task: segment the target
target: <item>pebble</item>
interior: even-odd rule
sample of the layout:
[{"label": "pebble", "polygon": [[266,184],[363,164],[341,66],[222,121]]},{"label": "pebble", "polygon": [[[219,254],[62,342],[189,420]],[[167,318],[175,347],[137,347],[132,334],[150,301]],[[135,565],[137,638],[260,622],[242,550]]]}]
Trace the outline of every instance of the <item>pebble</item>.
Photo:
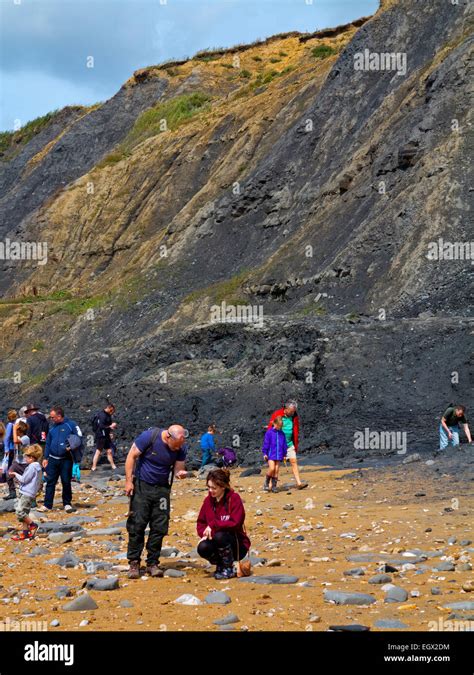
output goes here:
[{"label": "pebble", "polygon": [[124,599],[120,601],[120,607],[125,608],[133,608],[134,606],[133,602],[127,599]]},{"label": "pebble", "polygon": [[76,533],[68,532],[70,533],[64,532],[51,532],[48,536],[48,538],[51,542],[61,544],[66,543],[72,540]]},{"label": "pebble", "polygon": [[330,631],[339,632],[359,632],[370,631],[370,628],[366,626],[358,624],[351,624],[347,625],[330,625],[329,628]]},{"label": "pebble", "polygon": [[462,589],[466,592],[472,592],[474,589],[474,582],[472,581],[468,581],[464,583],[463,582]]},{"label": "pebble", "polygon": [[107,591],[114,590],[119,588],[119,578],[115,576],[102,579],[98,578],[88,579],[86,584],[86,588],[91,590],[102,591]]},{"label": "pebble", "polygon": [[368,583],[373,584],[383,584],[388,583],[392,581],[392,577],[390,575],[386,574],[377,574],[368,579]]},{"label": "pebble", "polygon": [[269,561],[266,566],[269,567],[278,567],[282,565],[281,561],[277,559],[273,559]]},{"label": "pebble", "polygon": [[101,528],[89,530],[85,531],[83,536],[88,537],[105,536],[118,535],[122,534],[123,529],[118,527],[111,527],[109,528]]},{"label": "pebble", "polygon": [[365,575],[365,570],[362,568],[352,568],[354,569],[347,570],[342,573],[346,576],[361,576]]},{"label": "pebble", "polygon": [[395,629],[405,629],[409,627],[402,622],[398,620],[394,619],[380,619],[375,621],[374,625],[376,628]]},{"label": "pebble", "polygon": [[286,504],[283,506],[283,510],[288,511],[290,511],[294,510],[294,506],[291,504]]},{"label": "pebble", "polygon": [[456,602],[450,603],[443,605],[444,608],[452,609],[455,610],[470,611],[474,610],[474,601],[464,601],[460,602]]},{"label": "pebble", "polygon": [[447,572],[456,570],[455,569],[455,565],[451,562],[439,562],[433,569],[436,571],[442,571]]},{"label": "pebble", "polygon": [[249,577],[242,577],[237,580],[243,582],[247,582],[266,585],[271,584],[294,584],[298,582],[299,578],[295,576],[287,575],[275,575],[257,576],[253,575]]},{"label": "pebble", "polygon": [[176,578],[185,577],[186,575],[187,574],[183,571],[174,569],[167,569],[164,573],[164,577]]},{"label": "pebble", "polygon": [[408,595],[407,591],[399,587],[393,586],[387,590],[384,600],[384,602],[388,603],[397,602],[404,602],[408,599]]},{"label": "pebble", "polygon": [[194,605],[202,605],[203,603],[200,599],[195,596],[191,594],[183,594],[173,602],[180,604],[193,606]]},{"label": "pebble", "polygon": [[79,627],[83,627],[88,625],[89,623],[90,622],[86,619],[85,619],[80,622]]},{"label": "pebble", "polygon": [[309,619],[309,622],[312,623],[317,623],[321,622],[321,617],[316,615],[312,615]]},{"label": "pebble", "polygon": [[376,599],[371,595],[363,593],[336,591],[330,591],[324,590],[324,600],[328,602],[333,602],[339,605],[368,605],[376,602]]},{"label": "pebble", "polygon": [[222,618],[214,620],[213,624],[217,625],[222,626],[239,622],[240,620],[237,615],[231,613],[231,614],[228,615]]},{"label": "pebble", "polygon": [[85,593],[78,596],[68,603],[61,608],[65,611],[76,611],[93,610],[98,609],[98,606],[94,599],[87,593]]},{"label": "pebble", "polygon": [[75,552],[68,550],[57,560],[56,564],[62,567],[70,568],[74,568],[76,566],[80,564],[80,561],[74,553]]},{"label": "pebble", "polygon": [[72,590],[69,587],[65,586],[59,586],[55,596],[59,599],[62,599],[67,597],[71,597],[73,594]]},{"label": "pebble", "polygon": [[434,595],[441,595],[442,593],[441,589],[438,587],[432,587],[431,590],[431,594]]},{"label": "pebble", "polygon": [[421,455],[418,453],[414,453],[412,454],[407,456],[402,462],[402,464],[407,464],[419,461],[421,460]]},{"label": "pebble", "polygon": [[220,591],[213,591],[206,596],[205,601],[208,604],[228,604],[231,602],[231,598],[225,593]]},{"label": "pebble", "polygon": [[49,625],[52,627],[58,627],[60,624],[59,620],[55,619],[51,621]]},{"label": "pebble", "polygon": [[31,552],[28,555],[28,557],[34,557],[42,555],[45,555],[50,553],[49,549],[45,547],[38,546],[38,547],[33,548]]}]

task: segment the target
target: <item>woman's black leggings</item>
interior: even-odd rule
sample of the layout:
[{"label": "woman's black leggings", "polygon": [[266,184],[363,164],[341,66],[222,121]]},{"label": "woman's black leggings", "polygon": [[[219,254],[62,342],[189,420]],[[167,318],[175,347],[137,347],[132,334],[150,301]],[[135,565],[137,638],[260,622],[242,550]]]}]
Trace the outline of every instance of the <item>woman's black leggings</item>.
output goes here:
[{"label": "woman's black leggings", "polygon": [[218,550],[227,546],[230,545],[232,549],[234,560],[243,559],[247,553],[247,549],[239,543],[239,558],[237,555],[237,539],[236,534],[222,531],[218,531],[213,534],[213,538],[204,540],[200,542],[197,548],[198,554],[213,564],[217,564],[219,557]]}]

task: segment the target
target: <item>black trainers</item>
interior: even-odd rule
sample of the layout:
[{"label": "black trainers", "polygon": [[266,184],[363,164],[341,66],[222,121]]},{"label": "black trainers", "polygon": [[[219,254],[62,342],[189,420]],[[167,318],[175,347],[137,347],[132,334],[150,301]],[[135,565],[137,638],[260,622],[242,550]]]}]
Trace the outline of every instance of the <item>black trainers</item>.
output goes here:
[{"label": "black trainers", "polygon": [[236,577],[236,574],[233,567],[227,567],[222,569],[219,573],[216,569],[216,573],[214,574],[214,578],[217,580],[223,580],[230,579]]},{"label": "black trainers", "polygon": [[5,501],[13,499],[16,499],[16,493],[14,492],[10,492],[10,493],[2,499]]}]

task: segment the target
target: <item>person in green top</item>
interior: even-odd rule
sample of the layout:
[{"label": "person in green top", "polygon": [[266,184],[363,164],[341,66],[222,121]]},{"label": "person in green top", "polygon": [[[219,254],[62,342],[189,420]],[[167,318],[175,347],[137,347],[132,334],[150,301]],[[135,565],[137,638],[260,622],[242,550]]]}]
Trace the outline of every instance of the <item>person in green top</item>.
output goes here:
[{"label": "person in green top", "polygon": [[451,443],[454,447],[459,446],[459,432],[460,434],[459,424],[462,424],[469,443],[472,443],[472,439],[469,427],[465,416],[466,410],[465,406],[453,404],[447,408],[442,417],[439,429],[440,437],[440,450],[443,450]]}]

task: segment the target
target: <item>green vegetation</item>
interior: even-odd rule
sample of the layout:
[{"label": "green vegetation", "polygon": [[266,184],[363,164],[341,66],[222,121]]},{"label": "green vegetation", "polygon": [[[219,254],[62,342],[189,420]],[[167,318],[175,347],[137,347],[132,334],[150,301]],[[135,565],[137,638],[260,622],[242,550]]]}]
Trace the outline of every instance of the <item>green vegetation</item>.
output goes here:
[{"label": "green vegetation", "polygon": [[235,65],[227,63],[222,63],[221,66],[228,69],[233,69]]},{"label": "green vegetation", "polygon": [[213,302],[220,303],[225,300],[228,303],[238,304],[248,302],[241,290],[241,284],[249,277],[250,270],[244,269],[232,278],[219,282],[217,282],[207,287],[195,290],[186,296],[183,300],[183,304],[193,302],[207,296],[209,296]]},{"label": "green vegetation", "polygon": [[274,57],[270,59],[270,62],[273,63],[277,63],[281,62],[281,59],[279,59]]},{"label": "green vegetation", "polygon": [[37,340],[33,345],[32,350],[39,351],[43,350],[45,345],[43,340]]},{"label": "green vegetation", "polygon": [[243,69],[240,73],[240,77],[247,79],[251,78],[252,75],[250,71]]},{"label": "green vegetation", "polygon": [[312,56],[316,58],[323,59],[327,58],[339,52],[334,48],[327,45],[319,45],[315,47],[311,50]]},{"label": "green vegetation", "polygon": [[261,62],[263,61],[262,57],[261,57],[257,55],[258,56],[253,56],[252,59],[257,62]]},{"label": "green vegetation", "polygon": [[148,138],[168,130],[173,131],[200,113],[209,110],[211,97],[205,93],[196,92],[191,94],[184,94],[160,103],[155,106],[144,111],[136,120],[134,125],[126,137],[116,149],[97,164],[98,168],[115,164],[130,155],[132,149]]},{"label": "green vegetation", "polygon": [[282,51],[280,51],[279,54],[279,56],[284,57],[288,56],[288,54],[286,52]]},{"label": "green vegetation", "polygon": [[27,143],[47,125],[60,111],[57,109],[28,122],[22,127],[15,131],[0,132],[0,157],[11,148],[16,148]]}]

